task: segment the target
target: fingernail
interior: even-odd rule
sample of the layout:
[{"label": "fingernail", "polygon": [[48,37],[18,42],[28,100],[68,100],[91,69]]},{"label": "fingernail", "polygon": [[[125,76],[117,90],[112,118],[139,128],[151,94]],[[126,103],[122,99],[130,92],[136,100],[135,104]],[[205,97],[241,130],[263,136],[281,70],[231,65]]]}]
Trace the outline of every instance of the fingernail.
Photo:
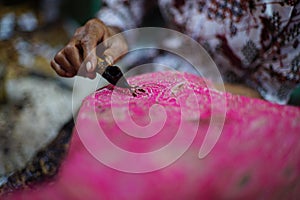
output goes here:
[{"label": "fingernail", "polygon": [[113,60],[112,56],[107,56],[106,55],[105,60],[109,65],[112,65],[113,64]]},{"label": "fingernail", "polygon": [[86,64],[86,68],[87,72],[92,72],[92,66],[90,61],[89,60]]}]

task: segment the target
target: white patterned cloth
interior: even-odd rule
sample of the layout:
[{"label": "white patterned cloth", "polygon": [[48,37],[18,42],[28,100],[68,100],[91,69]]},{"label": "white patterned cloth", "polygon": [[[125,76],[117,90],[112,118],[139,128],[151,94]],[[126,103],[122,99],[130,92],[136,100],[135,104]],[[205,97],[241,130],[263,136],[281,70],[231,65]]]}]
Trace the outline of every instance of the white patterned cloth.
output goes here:
[{"label": "white patterned cloth", "polygon": [[248,1],[240,0],[163,0],[152,1],[134,0],[129,1],[123,0],[105,0],[103,8],[98,12],[98,17],[108,25],[115,26],[125,30],[141,26],[144,15],[154,6],[158,5],[167,25],[179,31],[188,35],[203,45],[213,58],[222,73],[225,80],[233,82],[243,82],[258,90],[265,99],[279,103],[286,103],[292,90],[300,83],[300,4],[299,0],[281,0],[277,1],[263,0],[252,0]]}]

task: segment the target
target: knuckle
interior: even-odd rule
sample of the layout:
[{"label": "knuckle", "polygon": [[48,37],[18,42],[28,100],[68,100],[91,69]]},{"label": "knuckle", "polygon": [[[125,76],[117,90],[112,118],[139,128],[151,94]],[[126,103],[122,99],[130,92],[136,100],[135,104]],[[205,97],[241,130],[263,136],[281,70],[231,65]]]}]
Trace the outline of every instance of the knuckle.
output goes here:
[{"label": "knuckle", "polygon": [[62,52],[58,52],[54,58],[54,61],[59,64],[61,61],[63,57],[63,53]]},{"label": "knuckle", "polygon": [[104,24],[100,19],[94,18],[89,20],[88,20],[86,24],[87,25],[92,25],[93,26],[97,24],[98,25],[104,25]]},{"label": "knuckle", "polygon": [[64,48],[64,52],[69,55],[69,54],[73,54],[75,50],[75,46],[74,46],[70,44],[68,45]]},{"label": "knuckle", "polygon": [[85,28],[87,32],[88,33],[93,36],[97,38],[101,36],[102,37],[107,31],[106,25],[100,20],[98,19],[92,19],[90,20],[86,23]]},{"label": "knuckle", "polygon": [[[81,39],[80,43],[82,47],[84,50],[85,51],[90,51],[94,48],[92,47],[95,47],[97,43],[97,39],[94,39],[96,38],[89,36],[91,35],[87,35]],[[85,52],[88,53],[90,52]]]},{"label": "knuckle", "polygon": [[95,40],[93,36],[94,35],[89,34],[85,35],[80,41],[80,44],[84,47],[88,48],[88,47],[92,46],[93,43],[95,43]]},{"label": "knuckle", "polygon": [[81,40],[81,44],[87,46],[91,43],[91,39],[89,35],[84,36]]},{"label": "knuckle", "polygon": [[55,57],[56,58],[60,58],[64,56],[63,51],[63,49],[57,53]]}]

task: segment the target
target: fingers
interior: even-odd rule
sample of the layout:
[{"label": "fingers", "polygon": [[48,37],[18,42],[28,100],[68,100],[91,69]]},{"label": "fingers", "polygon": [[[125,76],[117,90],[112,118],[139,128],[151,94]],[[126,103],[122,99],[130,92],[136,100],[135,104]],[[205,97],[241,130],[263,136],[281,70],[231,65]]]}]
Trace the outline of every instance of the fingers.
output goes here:
[{"label": "fingers", "polygon": [[64,49],[64,54],[69,63],[71,64],[72,68],[70,71],[71,71],[75,74],[79,69],[81,65],[82,61],[82,57],[78,48],[74,45],[67,45]]},{"label": "fingers", "polygon": [[51,62],[51,66],[56,73],[60,76],[65,77],[69,77],[66,75],[66,71],[63,70],[59,64],[57,64],[53,59]]},{"label": "fingers", "polygon": [[[115,62],[126,53],[127,53],[128,49],[127,43],[123,36],[120,34],[116,35],[112,36],[114,37],[107,36],[109,35],[104,35],[104,45],[105,45],[107,49],[103,52],[104,57],[105,57],[107,62],[112,65]],[[109,31],[112,34],[116,34],[115,30],[110,28]]]},{"label": "fingers", "polygon": [[97,52],[96,47],[100,42],[104,41],[104,46],[106,49],[105,51],[101,50],[107,62],[112,65],[115,61],[121,57],[127,50],[127,44],[122,36],[116,36],[111,39],[109,38],[113,35],[117,33],[111,28],[106,27],[104,23],[97,19],[92,19],[87,22],[84,26],[77,29],[73,37],[67,45],[62,50],[58,52],[54,59],[51,62],[51,67],[56,71],[58,75],[65,77],[71,77],[77,75],[88,77],[92,79],[96,77],[97,57]]},{"label": "fingers", "polygon": [[65,57],[62,52],[63,51],[60,51],[51,62],[51,67],[56,71],[58,75],[65,77],[70,77],[74,76],[74,69],[73,71],[72,66],[69,62]]},{"label": "fingers", "polygon": [[61,67],[66,73],[67,74],[70,76],[74,76],[76,73],[75,69],[74,69],[72,64],[69,61],[64,52],[60,52],[55,56],[54,61],[61,66]]},{"label": "fingers", "polygon": [[115,46],[111,47],[107,49],[103,52],[104,57],[105,57],[107,62],[111,65],[116,62],[119,58],[123,56],[126,51],[118,47],[113,47]]},{"label": "fingers", "polygon": [[[96,74],[95,73],[96,62],[97,62],[96,58],[96,54],[95,47],[97,44],[97,38],[93,35],[85,33],[86,28],[82,27],[77,29],[73,37],[69,43],[60,51],[59,51],[51,62],[52,68],[56,71],[58,75],[65,77],[70,77],[74,76],[78,74],[78,75],[91,78],[95,78]],[[92,63],[89,69],[89,73],[86,67],[87,62]],[[85,58],[86,62],[82,63]]]},{"label": "fingers", "polygon": [[107,62],[111,65],[115,62],[121,57],[128,51],[126,43],[122,43],[114,42],[103,52],[104,57],[105,57]]},{"label": "fingers", "polygon": [[97,59],[96,50],[97,42],[95,39],[88,36],[87,36],[81,40],[80,43],[83,50],[83,55],[85,68],[87,72],[91,72],[95,71],[97,63]]},{"label": "fingers", "polygon": [[59,51],[51,62],[51,67],[56,71],[58,75],[65,77],[72,77],[76,75],[81,63],[81,59],[80,57],[79,50],[71,43],[64,48],[60,51]]},{"label": "fingers", "polygon": [[84,60],[86,67],[86,71],[90,73],[95,71],[97,64],[97,59],[96,48],[99,42],[103,41],[104,35],[105,35],[109,32],[108,31],[104,23],[97,19],[91,19],[93,20],[89,20],[86,24],[86,32],[87,34],[81,39],[80,44],[83,50],[83,54]]}]

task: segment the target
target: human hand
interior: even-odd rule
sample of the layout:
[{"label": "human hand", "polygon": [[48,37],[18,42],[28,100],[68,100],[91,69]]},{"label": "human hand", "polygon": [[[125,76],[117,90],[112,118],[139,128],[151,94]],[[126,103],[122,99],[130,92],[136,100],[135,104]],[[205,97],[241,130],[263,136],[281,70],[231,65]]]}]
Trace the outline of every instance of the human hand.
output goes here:
[{"label": "human hand", "polygon": [[100,56],[105,58],[106,62],[111,65],[124,54],[127,50],[127,44],[124,38],[120,34],[112,39],[107,39],[119,32],[116,28],[106,26],[103,22],[98,19],[91,19],[83,26],[77,29],[74,35],[66,46],[57,53],[54,58],[51,62],[51,67],[55,70],[57,74],[63,77],[72,77],[78,74],[79,69],[80,71],[79,75],[91,78],[92,79],[96,77],[97,55],[99,53],[98,51],[96,55],[96,49],[97,45],[103,42],[105,49],[103,52],[100,52]]}]

